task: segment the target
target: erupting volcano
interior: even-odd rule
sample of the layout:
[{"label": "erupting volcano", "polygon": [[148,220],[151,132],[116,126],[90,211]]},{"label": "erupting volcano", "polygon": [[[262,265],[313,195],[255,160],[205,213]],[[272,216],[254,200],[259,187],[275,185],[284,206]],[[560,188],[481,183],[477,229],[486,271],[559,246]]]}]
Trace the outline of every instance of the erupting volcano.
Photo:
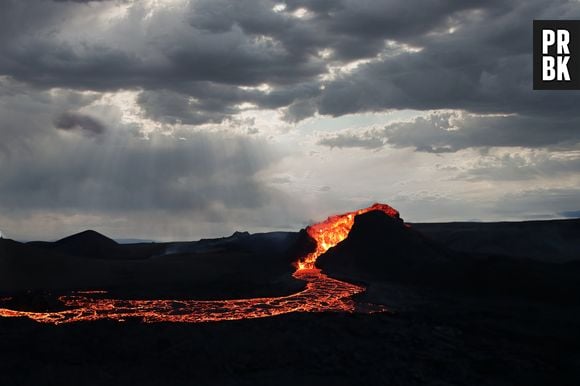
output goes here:
[{"label": "erupting volcano", "polygon": [[288,296],[229,300],[213,300],[209,301],[191,300],[124,300],[107,298],[104,291],[81,291],[57,298],[67,309],[59,311],[43,312],[18,311],[0,307],[0,317],[27,317],[38,322],[59,324],[64,323],[105,319],[123,321],[129,318],[140,318],[145,322],[199,322],[244,319],[257,318],[278,315],[296,311],[307,312],[320,312],[331,311],[354,312],[356,305],[351,296],[365,291],[364,287],[330,278],[315,267],[317,258],[347,237],[354,223],[355,216],[372,211],[380,211],[391,217],[399,218],[399,212],[386,204],[375,204],[370,207],[339,215],[332,216],[322,222],[307,227],[306,232],[316,243],[315,250],[298,259],[295,265],[297,269],[293,275],[296,279],[307,281],[306,289]]},{"label": "erupting volcano", "polygon": [[305,269],[314,269],[316,260],[319,256],[325,253],[329,249],[344,240],[348,235],[354,223],[355,216],[372,211],[380,211],[394,218],[399,218],[399,212],[393,208],[385,204],[377,203],[369,207],[355,211],[339,215],[335,215],[328,218],[324,221],[307,227],[306,232],[316,243],[316,249],[303,258],[299,259],[297,266],[298,270]]}]

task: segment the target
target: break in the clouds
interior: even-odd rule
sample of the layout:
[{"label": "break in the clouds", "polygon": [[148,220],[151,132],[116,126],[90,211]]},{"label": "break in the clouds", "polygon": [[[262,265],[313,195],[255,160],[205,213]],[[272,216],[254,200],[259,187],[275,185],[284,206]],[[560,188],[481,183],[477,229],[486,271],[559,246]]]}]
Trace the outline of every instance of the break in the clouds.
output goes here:
[{"label": "break in the clouds", "polygon": [[[578,92],[532,91],[531,25],[533,19],[579,19],[578,1],[502,0],[485,1],[269,0],[141,0],[8,0],[0,2],[0,227],[23,238],[54,234],[47,229],[72,230],[86,222],[100,229],[124,236],[163,237],[193,237],[241,229],[270,229],[303,225],[308,220],[378,200],[393,203],[411,220],[507,218],[525,218],[525,212],[546,197],[541,215],[551,217],[576,211],[572,199],[552,200],[556,191],[578,199],[580,124]],[[516,199],[521,216],[501,204]],[[143,220],[154,215],[158,226]]]}]

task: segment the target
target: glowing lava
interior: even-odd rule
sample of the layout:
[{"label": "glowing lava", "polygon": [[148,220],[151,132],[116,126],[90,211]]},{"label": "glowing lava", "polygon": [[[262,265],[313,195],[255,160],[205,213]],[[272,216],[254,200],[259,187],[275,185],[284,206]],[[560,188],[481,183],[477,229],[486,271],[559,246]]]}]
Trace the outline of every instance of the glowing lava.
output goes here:
[{"label": "glowing lava", "polygon": [[[399,217],[399,213],[388,205],[376,204],[370,207],[341,215],[332,216],[323,222],[307,227],[307,233],[316,243],[316,250],[299,260],[293,277],[307,282],[306,289],[288,296],[277,297],[207,301],[191,300],[125,300],[106,298],[106,291],[79,291],[69,296],[62,296],[57,299],[68,309],[59,311],[43,312],[18,311],[0,307],[0,317],[27,317],[38,322],[56,324],[107,319],[122,321],[132,318],[138,318],[146,322],[186,322],[190,323],[267,317],[293,312],[326,312],[331,311],[354,312],[356,305],[351,296],[365,291],[364,287],[330,278],[314,267],[317,257],[346,238],[353,225],[355,216],[374,210],[379,210],[393,217]],[[385,311],[383,307],[377,306],[376,311]]]},{"label": "glowing lava", "polygon": [[329,249],[344,240],[348,235],[354,223],[355,216],[361,214],[374,210],[381,211],[392,217],[399,218],[399,212],[393,208],[385,204],[377,203],[369,207],[355,211],[339,215],[332,216],[323,222],[312,225],[306,228],[306,232],[316,243],[316,249],[305,257],[297,262],[297,267],[299,270],[304,269],[310,269],[314,268],[315,263],[318,257],[323,254]]}]

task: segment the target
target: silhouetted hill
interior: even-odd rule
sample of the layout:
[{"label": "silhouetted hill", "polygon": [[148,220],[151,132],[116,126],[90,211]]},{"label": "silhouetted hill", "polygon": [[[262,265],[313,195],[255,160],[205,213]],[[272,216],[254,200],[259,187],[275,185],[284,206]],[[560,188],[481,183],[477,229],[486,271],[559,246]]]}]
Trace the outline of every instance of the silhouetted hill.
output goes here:
[{"label": "silhouetted hill", "polygon": [[59,240],[54,243],[60,245],[76,245],[80,243],[93,243],[96,245],[109,245],[107,246],[117,245],[117,243],[112,239],[97,232],[93,230],[87,230],[68,236]]},{"label": "silhouetted hill", "polygon": [[367,213],[356,216],[354,224],[347,238],[318,259],[316,265],[328,272],[344,275],[353,275],[366,278],[391,279],[412,278],[421,276],[433,270],[436,266],[441,267],[450,260],[449,251],[405,225],[402,219],[391,217],[380,211],[372,211]]},{"label": "silhouetted hill", "polygon": [[201,239],[198,241],[172,242],[164,243],[165,247],[164,255],[195,253],[200,253],[217,252],[226,250],[239,249],[239,244],[251,236],[249,232],[234,232],[232,235],[224,237],[208,239]]},{"label": "silhouetted hill", "polygon": [[95,258],[101,258],[109,254],[115,255],[119,245],[113,240],[93,230],[87,230],[64,238],[55,242],[53,248],[56,252],[68,255]]},{"label": "silhouetted hill", "polygon": [[448,289],[449,290],[490,295],[521,296],[557,302],[575,301],[580,294],[580,285],[577,280],[580,275],[580,262],[560,263],[549,263],[536,260],[486,254],[470,254],[454,252],[411,228],[405,226],[401,220],[392,218],[380,212],[369,212],[356,217],[352,230],[347,238],[318,259],[317,265],[332,276],[355,280],[405,283],[417,286]]},{"label": "silhouetted hill", "polygon": [[146,259],[159,254],[164,250],[164,244],[147,242],[143,243],[127,244],[120,244],[110,238],[92,230],[88,230],[64,238],[54,242],[41,242],[37,241],[29,242],[27,244],[56,254],[78,258],[84,258],[110,260],[131,260]]},{"label": "silhouetted hill", "polygon": [[117,297],[146,297],[193,298],[204,299],[271,296],[299,291],[305,284],[292,278],[294,256],[289,251],[295,244],[298,233],[277,232],[251,235],[245,232],[239,232],[229,237],[188,243],[168,243],[118,244],[97,232],[87,231],[63,239],[53,243],[47,242],[20,243],[12,240],[0,239],[0,293],[11,294],[22,291],[51,291],[97,289],[113,291]]},{"label": "silhouetted hill", "polygon": [[31,245],[18,242],[6,239],[0,239],[0,292],[10,292],[41,288],[60,288],[61,283],[73,280],[77,277],[67,266],[67,259],[48,250]]},{"label": "silhouetted hill", "polygon": [[7,264],[9,260],[17,258],[17,256],[24,256],[35,257],[46,256],[46,251],[39,249],[32,245],[25,244],[9,239],[0,239],[0,263]]}]

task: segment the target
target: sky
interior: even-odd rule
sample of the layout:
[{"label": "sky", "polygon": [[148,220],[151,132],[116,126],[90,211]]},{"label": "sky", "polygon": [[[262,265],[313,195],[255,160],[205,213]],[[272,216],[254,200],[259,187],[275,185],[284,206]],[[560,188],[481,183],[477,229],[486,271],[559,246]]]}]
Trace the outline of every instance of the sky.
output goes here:
[{"label": "sky", "polygon": [[237,229],[250,231],[297,230],[328,215],[363,208],[376,201],[392,205],[410,222],[552,219],[580,216],[580,91],[532,91],[532,19],[580,19],[579,1],[501,0],[416,1],[412,0],[190,0],[27,0],[0,1],[0,230],[7,238],[52,240],[89,228],[116,238],[187,240],[228,235]]}]

